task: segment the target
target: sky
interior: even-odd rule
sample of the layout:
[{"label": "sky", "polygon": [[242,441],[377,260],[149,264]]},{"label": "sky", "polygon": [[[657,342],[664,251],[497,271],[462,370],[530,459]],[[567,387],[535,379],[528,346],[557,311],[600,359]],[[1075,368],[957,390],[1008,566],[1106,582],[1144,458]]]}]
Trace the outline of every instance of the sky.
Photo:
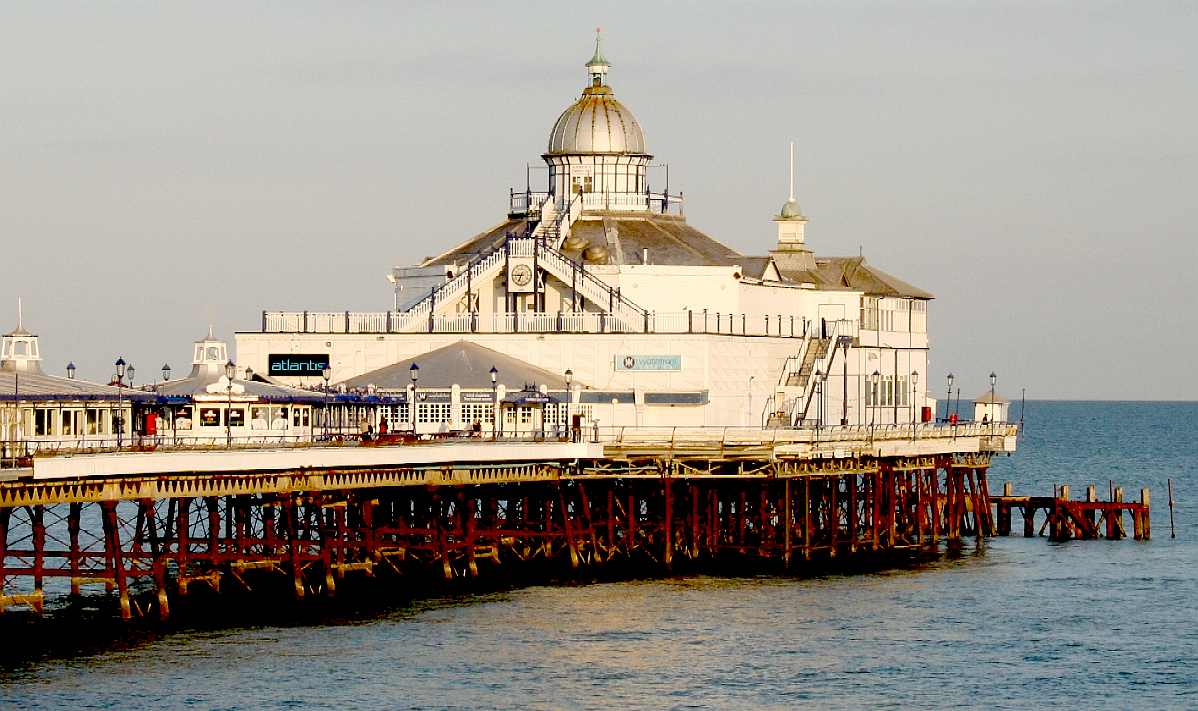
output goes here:
[{"label": "sky", "polygon": [[441,251],[502,220],[510,186],[523,186],[527,162],[539,165],[550,127],[583,87],[595,26],[602,26],[614,93],[636,114],[656,161],[670,164],[670,189],[684,191],[689,222],[744,254],[764,254],[777,239],[771,219],[786,198],[787,143],[796,142],[797,197],[809,221],[807,240],[819,255],[864,254],[870,263],[932,292],[930,391],[952,371],[966,396],[985,390],[988,372],[998,373],[1000,391],[1033,399],[1198,399],[1195,269],[1198,216],[1198,6],[1194,0],[1123,2],[987,1],[658,3],[210,2],[43,3],[8,0],[0,10],[0,324],[15,323],[17,296],[24,299],[25,326],[40,334],[45,370],[60,373],[73,360],[83,378],[106,379],[119,355],[149,376],[165,362],[186,373],[192,342],[212,323],[218,335],[259,328],[261,309],[384,310],[392,302],[386,271]]}]

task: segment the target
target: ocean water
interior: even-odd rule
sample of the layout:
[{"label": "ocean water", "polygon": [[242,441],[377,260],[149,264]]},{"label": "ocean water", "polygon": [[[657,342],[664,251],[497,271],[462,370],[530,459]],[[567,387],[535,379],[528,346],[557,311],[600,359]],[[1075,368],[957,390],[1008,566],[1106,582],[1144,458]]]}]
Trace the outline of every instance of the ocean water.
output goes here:
[{"label": "ocean water", "polygon": [[[997,461],[990,474],[992,490],[1010,479],[1019,493],[1051,494],[1054,484],[1068,483],[1079,494],[1092,482],[1105,494],[1112,479],[1135,499],[1141,486],[1151,487],[1153,541],[1050,543],[1045,539],[1004,538],[916,567],[859,575],[834,575],[804,579],[695,577],[524,589],[423,600],[281,624],[185,628],[163,633],[121,635],[78,653],[12,661],[0,670],[0,706],[19,708],[533,708],[717,708],[721,709],[860,708],[1197,708],[1198,694],[1198,404],[1035,402],[1027,405],[1025,437],[1018,455]],[[1175,482],[1177,539],[1171,538],[1165,482]],[[10,650],[34,627],[0,641]]]}]

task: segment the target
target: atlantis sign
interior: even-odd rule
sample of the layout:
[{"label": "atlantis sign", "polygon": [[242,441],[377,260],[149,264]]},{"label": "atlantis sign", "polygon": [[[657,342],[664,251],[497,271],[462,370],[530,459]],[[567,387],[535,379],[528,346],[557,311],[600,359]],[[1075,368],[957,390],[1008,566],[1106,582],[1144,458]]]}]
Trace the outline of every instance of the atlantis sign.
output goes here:
[{"label": "atlantis sign", "polygon": [[321,377],[324,369],[329,367],[330,359],[329,354],[269,354],[268,359],[268,376],[274,377],[289,376],[310,376]]}]

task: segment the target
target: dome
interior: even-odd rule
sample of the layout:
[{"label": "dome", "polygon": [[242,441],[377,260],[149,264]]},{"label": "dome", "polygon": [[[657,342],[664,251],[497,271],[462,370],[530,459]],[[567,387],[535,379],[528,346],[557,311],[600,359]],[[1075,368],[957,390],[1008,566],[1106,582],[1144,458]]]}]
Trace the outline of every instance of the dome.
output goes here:
[{"label": "dome", "polygon": [[561,114],[554,125],[549,140],[548,155],[578,154],[646,154],[643,131],[631,111],[614,97],[608,86],[593,86],[585,89],[582,96]]}]

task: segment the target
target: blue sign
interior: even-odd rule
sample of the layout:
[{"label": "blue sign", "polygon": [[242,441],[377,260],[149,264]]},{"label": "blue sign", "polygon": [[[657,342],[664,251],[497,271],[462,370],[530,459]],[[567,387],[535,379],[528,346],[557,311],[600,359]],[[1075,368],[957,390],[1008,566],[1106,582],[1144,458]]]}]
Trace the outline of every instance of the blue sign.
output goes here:
[{"label": "blue sign", "polygon": [[618,371],[680,371],[682,363],[681,355],[626,355],[616,354],[614,360],[614,368]]},{"label": "blue sign", "polygon": [[324,369],[330,366],[330,358],[328,354],[269,354],[268,359],[268,375],[273,377],[286,376],[310,376],[321,377]]}]

